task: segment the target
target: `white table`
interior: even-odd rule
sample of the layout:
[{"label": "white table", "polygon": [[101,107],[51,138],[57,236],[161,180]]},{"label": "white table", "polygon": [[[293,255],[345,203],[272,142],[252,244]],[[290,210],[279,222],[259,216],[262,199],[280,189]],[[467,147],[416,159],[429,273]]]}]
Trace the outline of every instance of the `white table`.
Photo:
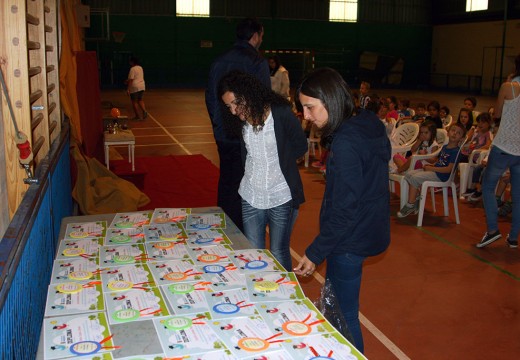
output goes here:
[{"label": "white table", "polygon": [[[118,324],[111,326],[111,331],[117,344],[122,349],[116,350],[113,354],[115,358],[127,357],[133,357],[137,358],[136,354],[142,353],[144,351],[149,354],[157,354],[162,353],[162,348],[158,338],[154,336],[155,330],[152,320],[139,321],[122,324]],[[67,225],[73,223],[99,221],[105,221],[110,225],[115,215],[116,214],[99,214],[94,215],[63,217],[61,224],[59,238],[60,240],[64,238]],[[249,241],[226,214],[226,234],[233,243],[232,248],[236,250],[252,248]],[[212,213],[224,211],[219,207],[203,207],[199,208],[192,208],[192,213]],[[40,360],[44,360],[44,335],[42,326],[38,350],[35,359]]]},{"label": "white table", "polygon": [[109,146],[113,145],[117,146],[128,145],[128,151],[129,161],[132,165],[132,171],[135,171],[135,136],[131,130],[121,130],[113,134],[104,131],[104,141],[105,161],[108,170],[109,168]]}]

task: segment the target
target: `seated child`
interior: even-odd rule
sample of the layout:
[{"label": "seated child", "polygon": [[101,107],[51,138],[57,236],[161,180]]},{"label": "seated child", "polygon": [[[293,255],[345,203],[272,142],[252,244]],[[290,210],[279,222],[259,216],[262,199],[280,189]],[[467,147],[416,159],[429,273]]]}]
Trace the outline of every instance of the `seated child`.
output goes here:
[{"label": "seated child", "polygon": [[398,108],[399,120],[404,122],[412,120],[411,119],[410,99],[405,98],[403,98],[399,100],[398,104]]},{"label": "seated child", "polygon": [[428,115],[426,111],[426,107],[424,103],[418,103],[416,107],[415,114],[412,118],[413,121],[420,124],[422,122],[423,122]]},{"label": "seated child", "polygon": [[423,169],[413,170],[406,173],[405,178],[409,185],[408,203],[396,214],[400,218],[404,218],[412,213],[417,214],[419,210],[419,190],[421,185],[426,181],[446,181],[449,179],[451,172],[457,161],[457,155],[460,149],[459,144],[465,135],[465,127],[457,123],[451,126],[448,131],[448,136],[449,140],[447,145],[444,145],[434,165],[424,165]]},{"label": "seated child", "polygon": [[390,139],[395,127],[396,123],[396,119],[390,116],[389,115],[389,104],[387,101],[383,100],[380,104],[379,110],[378,110],[377,114],[379,118],[385,126],[387,134],[387,135]]},{"label": "seated child", "polygon": [[[417,154],[421,155],[430,154],[436,151],[439,146],[436,140],[437,129],[435,123],[428,121],[420,124],[419,135],[412,145],[411,154]],[[397,172],[402,173],[409,169],[412,157],[410,156],[406,158],[402,154],[397,154],[392,158],[397,168]],[[427,159],[416,162],[414,169],[421,169],[424,165],[431,164],[436,161],[433,157],[432,159]]]},{"label": "seated child", "polygon": [[[464,145],[461,151],[462,158],[468,159],[472,151],[478,149],[489,149],[493,137],[491,131],[491,116],[487,113],[480,113],[477,117],[477,126],[471,135],[471,138],[466,145]],[[479,157],[476,153],[476,157],[474,161]]]},{"label": "seated child", "polygon": [[440,109],[439,115],[440,115],[443,125],[444,128],[446,128],[450,125],[452,121],[452,117],[450,114],[450,109],[446,106],[442,106]]},{"label": "seated child", "polygon": [[437,128],[443,128],[443,124],[439,114],[440,112],[440,106],[439,102],[434,100],[429,103],[427,109],[429,114],[430,115],[426,117],[425,121],[432,121],[436,124]]},{"label": "seated child", "polygon": [[470,111],[471,111],[472,115],[473,124],[472,125],[476,126],[476,118],[479,114],[479,112],[475,110],[475,108],[477,104],[477,100],[475,97],[471,96],[464,98],[464,107]]}]

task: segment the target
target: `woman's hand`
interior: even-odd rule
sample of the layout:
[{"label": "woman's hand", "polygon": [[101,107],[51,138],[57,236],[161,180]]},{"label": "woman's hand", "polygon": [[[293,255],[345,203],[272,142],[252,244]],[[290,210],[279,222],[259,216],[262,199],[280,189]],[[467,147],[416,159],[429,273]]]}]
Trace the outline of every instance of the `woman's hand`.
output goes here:
[{"label": "woman's hand", "polygon": [[299,263],[293,270],[297,275],[302,276],[308,276],[312,275],[316,268],[316,265],[311,261],[304,255],[302,259],[301,259]]}]

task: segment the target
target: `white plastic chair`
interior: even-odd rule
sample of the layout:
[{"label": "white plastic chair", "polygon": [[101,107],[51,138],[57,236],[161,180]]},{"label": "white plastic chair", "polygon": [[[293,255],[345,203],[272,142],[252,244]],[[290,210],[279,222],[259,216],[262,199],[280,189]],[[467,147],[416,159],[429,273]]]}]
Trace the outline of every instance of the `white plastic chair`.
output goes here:
[{"label": "white plastic chair", "polygon": [[405,123],[400,126],[395,130],[390,139],[392,144],[392,156],[398,153],[405,153],[410,150],[413,143],[417,137],[419,132],[419,125],[415,123]]},{"label": "white plastic chair", "polygon": [[[437,150],[430,154],[420,155],[416,154],[412,156],[410,166],[407,171],[415,169],[415,164],[420,161],[437,157],[440,152],[442,148],[449,141],[446,130],[442,129],[437,129],[437,133],[436,140],[439,146]],[[389,175],[390,185],[391,191],[395,193],[395,182],[399,183],[400,191],[400,208],[407,204],[409,187],[404,175],[405,174],[391,173]]]},{"label": "white plastic chair", "polygon": [[430,189],[430,193],[432,198],[433,211],[436,213],[434,188],[442,188],[444,212],[444,216],[449,216],[448,191],[450,188],[453,201],[456,223],[460,225],[456,184],[454,180],[457,169],[457,165],[462,147],[462,145],[457,154],[456,159],[448,180],[444,181],[425,181],[421,186],[421,194],[417,224],[418,228],[422,226],[426,199],[428,189]]},{"label": "white plastic chair", "polygon": [[482,162],[489,152],[488,148],[487,150],[476,149],[470,153],[468,163],[459,163],[459,174],[460,182],[459,187],[460,191],[459,195],[460,199],[464,199],[463,195],[471,185],[474,169],[481,165]]},{"label": "white plastic chair", "polygon": [[305,155],[305,167],[309,167],[309,157],[311,154],[314,158],[316,154],[315,146],[316,147],[317,145],[320,159],[322,155],[322,151],[320,141],[321,143],[321,137],[317,136],[316,135],[316,126],[313,124],[310,131],[309,138],[307,139],[308,145],[308,150]]}]

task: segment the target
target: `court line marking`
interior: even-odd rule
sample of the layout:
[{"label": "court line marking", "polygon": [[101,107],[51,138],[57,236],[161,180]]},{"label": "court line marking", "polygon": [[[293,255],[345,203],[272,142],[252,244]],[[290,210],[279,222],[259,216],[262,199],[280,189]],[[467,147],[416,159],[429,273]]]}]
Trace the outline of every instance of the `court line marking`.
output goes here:
[{"label": "court line marking", "polygon": [[[382,332],[370,321],[359,311],[359,319],[361,324],[388,349],[391,353],[395,355],[397,359],[402,360],[411,360],[405,353]],[[321,284],[324,285],[325,279],[319,272],[314,272],[312,276]],[[299,262],[301,260],[301,256],[297,252],[290,248],[290,252],[293,257]]]},{"label": "court line marking", "polygon": [[[151,134],[149,135],[139,135],[135,136],[136,138],[149,137],[157,137],[166,136],[168,135],[160,134]],[[188,134],[176,134],[178,135],[185,136],[202,135],[213,135],[213,133],[190,133]]]},{"label": "court line marking", "polygon": [[191,155],[193,154],[180,142],[167,130],[164,126],[149,113],[148,112],[148,117],[149,117],[166,133],[176,144],[180,146],[182,150],[186,152],[186,154]]},{"label": "court line marking", "polygon": [[[178,144],[170,143],[160,144],[154,143],[156,144],[136,144],[135,147],[143,147],[162,146],[169,146],[176,145]],[[214,144],[214,142],[183,142],[183,144],[191,145],[210,144]],[[114,145],[116,146],[125,147],[125,145]]]}]

